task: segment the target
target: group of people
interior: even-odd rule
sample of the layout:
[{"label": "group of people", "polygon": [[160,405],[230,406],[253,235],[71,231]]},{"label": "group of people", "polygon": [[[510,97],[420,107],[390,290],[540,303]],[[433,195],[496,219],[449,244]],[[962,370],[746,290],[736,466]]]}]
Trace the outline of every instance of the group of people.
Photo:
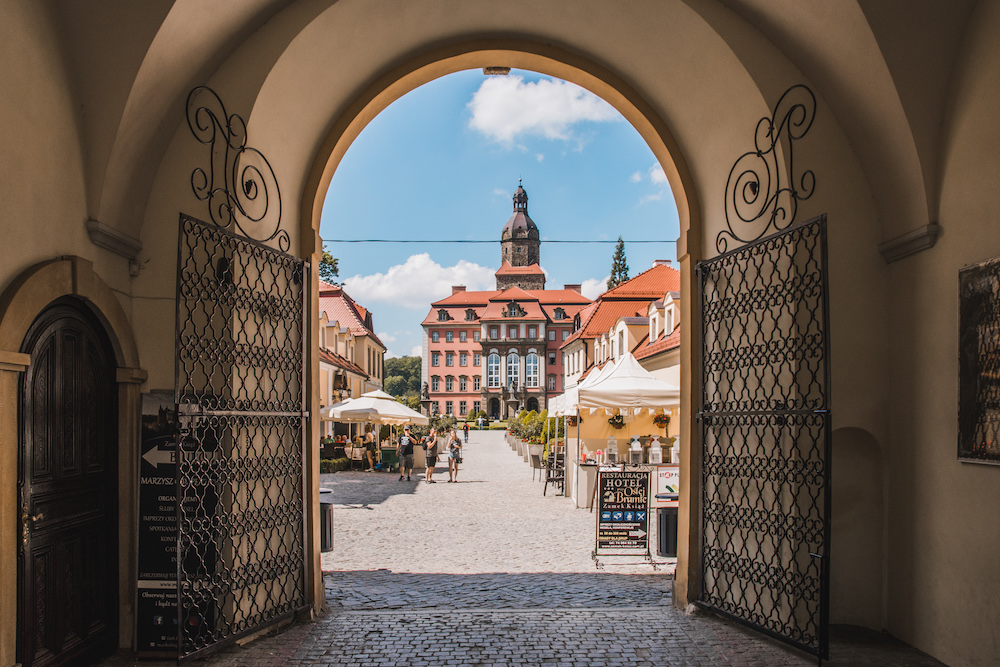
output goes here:
[{"label": "group of people", "polygon": [[437,429],[432,429],[426,438],[421,438],[412,434],[409,426],[405,426],[403,435],[397,445],[397,454],[399,458],[400,481],[411,480],[414,447],[420,446],[425,450],[426,466],[425,479],[426,483],[437,483],[433,478],[439,454],[440,441],[445,440],[446,456],[448,462],[449,482],[457,482],[458,467],[462,460],[462,442],[456,430],[452,429],[446,438],[438,433]]}]

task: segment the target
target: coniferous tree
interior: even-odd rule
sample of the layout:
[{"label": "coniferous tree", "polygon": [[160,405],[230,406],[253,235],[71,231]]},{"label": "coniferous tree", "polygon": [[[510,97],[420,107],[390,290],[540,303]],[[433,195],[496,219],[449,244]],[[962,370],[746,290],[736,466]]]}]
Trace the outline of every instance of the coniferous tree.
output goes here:
[{"label": "coniferous tree", "polygon": [[625,254],[623,238],[619,236],[614,255],[613,256],[613,262],[610,276],[607,282],[607,289],[612,289],[621,283],[629,279],[628,271],[628,267]]}]

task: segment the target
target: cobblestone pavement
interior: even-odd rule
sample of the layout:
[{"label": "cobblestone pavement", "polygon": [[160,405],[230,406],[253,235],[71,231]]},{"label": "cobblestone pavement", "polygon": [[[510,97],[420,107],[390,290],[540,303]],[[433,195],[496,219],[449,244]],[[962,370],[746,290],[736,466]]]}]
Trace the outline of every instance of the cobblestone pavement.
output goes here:
[{"label": "cobblestone pavement", "polygon": [[[225,649],[203,663],[222,666],[371,665],[411,666],[436,665],[511,666],[812,665],[815,659],[711,614],[686,614],[671,605],[671,570],[663,566],[611,564],[599,572],[589,554],[593,548],[594,516],[574,508],[569,498],[542,496],[542,484],[532,481],[530,467],[505,445],[501,432],[473,432],[457,485],[447,482],[447,470],[436,475],[437,483],[399,481],[396,474],[351,472],[323,476],[321,485],[331,489],[335,504],[335,551],[323,555],[328,613],[277,635]],[[856,631],[833,638],[831,665],[939,665],[935,660],[873,632]],[[105,664],[117,666],[134,662],[117,658]]]}]

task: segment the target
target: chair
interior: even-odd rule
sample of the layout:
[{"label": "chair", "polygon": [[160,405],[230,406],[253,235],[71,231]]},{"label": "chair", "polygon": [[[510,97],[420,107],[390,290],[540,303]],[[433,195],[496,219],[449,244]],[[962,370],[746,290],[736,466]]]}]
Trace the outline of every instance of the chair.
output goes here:
[{"label": "chair", "polygon": [[350,467],[354,469],[354,463],[358,462],[360,468],[364,469],[366,465],[366,448],[362,447],[355,447],[344,450],[347,452],[350,463]]},{"label": "chair", "polygon": [[546,468],[545,486],[543,488],[543,497],[547,492],[547,488],[550,483],[561,490],[561,495],[565,495],[565,455],[561,453],[550,453]]},{"label": "chair", "polygon": [[544,474],[545,467],[543,464],[541,455],[533,452],[529,454],[533,477],[533,482],[535,478],[535,471],[539,471],[539,480],[541,480]]}]

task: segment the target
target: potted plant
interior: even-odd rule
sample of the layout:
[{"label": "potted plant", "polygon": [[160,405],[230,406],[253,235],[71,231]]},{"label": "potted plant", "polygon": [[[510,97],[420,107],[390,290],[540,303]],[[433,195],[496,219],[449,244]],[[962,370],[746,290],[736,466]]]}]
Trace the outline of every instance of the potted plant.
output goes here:
[{"label": "potted plant", "polygon": [[656,426],[660,428],[666,428],[668,425],[669,427],[670,419],[669,415],[665,414],[657,414],[653,417],[653,421]]},{"label": "potted plant", "polygon": [[608,421],[609,425],[616,429],[620,429],[624,427],[625,423],[623,416],[620,414],[616,414],[609,418]]}]

